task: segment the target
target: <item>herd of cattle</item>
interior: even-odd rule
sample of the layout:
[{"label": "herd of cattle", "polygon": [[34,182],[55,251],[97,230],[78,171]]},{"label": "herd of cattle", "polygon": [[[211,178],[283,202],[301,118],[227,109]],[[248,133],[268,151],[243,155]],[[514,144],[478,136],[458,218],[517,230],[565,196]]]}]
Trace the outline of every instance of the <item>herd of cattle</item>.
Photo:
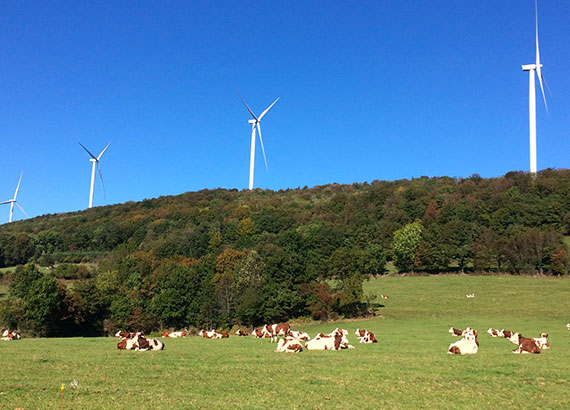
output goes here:
[{"label": "herd of cattle", "polygon": [[[280,324],[266,325],[252,331],[250,335],[259,338],[265,338],[278,343],[276,351],[281,352],[299,352],[303,350],[330,350],[355,349],[348,341],[348,330],[337,328],[328,334],[319,333],[312,340],[306,332],[292,330],[289,323]],[[518,347],[511,353],[520,354],[538,354],[543,350],[549,349],[548,334],[542,333],[538,338],[531,338],[523,337],[520,333],[502,329],[500,330],[489,328],[486,332],[493,337],[499,337],[507,339]],[[121,339],[117,345],[117,349],[139,351],[164,350],[164,343],[157,339],[147,339],[142,332],[129,332],[119,331],[114,335]],[[477,331],[469,327],[463,330],[452,327],[448,330],[452,335],[461,337],[460,341],[450,344],[447,353],[464,355],[477,354],[479,345]],[[367,344],[379,342],[373,332],[364,329],[357,329],[355,333],[361,343]],[[220,339],[229,338],[229,332],[208,331],[200,330],[199,336],[209,339]],[[182,331],[165,331],[161,333],[161,337],[168,338],[179,338],[189,336],[187,329]],[[19,332],[3,329],[1,340],[8,341],[21,339]],[[238,336],[250,336],[249,332],[239,329],[234,333]],[[570,322],[566,326],[570,331]]]},{"label": "herd of cattle", "polygon": [[[537,354],[544,350],[549,349],[549,344],[547,339],[548,335],[542,332],[539,338],[528,338],[524,337],[519,333],[502,329],[500,330],[490,328],[486,331],[493,337],[503,337],[518,346],[512,353],[519,354]],[[471,354],[476,354],[478,350],[479,344],[477,337],[478,335],[477,331],[469,327],[464,330],[457,329],[452,327],[448,332],[455,336],[460,336],[463,338],[457,342],[450,344],[448,351],[449,354],[460,354],[464,355]],[[570,331],[570,323],[566,326]]]},{"label": "herd of cattle", "polygon": [[[258,338],[265,338],[278,343],[276,351],[281,352],[299,352],[303,350],[331,350],[352,349],[355,347],[350,345],[347,338],[349,332],[345,329],[336,328],[329,334],[318,333],[312,340],[307,333],[292,330],[289,323],[266,325],[251,332],[251,336]],[[164,343],[156,339],[146,339],[142,332],[129,332],[119,331],[114,335],[121,339],[116,346],[121,350],[132,350],[139,351],[164,350]],[[355,333],[361,343],[377,343],[377,339],[373,332],[363,329],[357,329]],[[230,336],[228,332],[219,332],[215,330],[208,331],[200,330],[199,336],[209,339],[224,339]],[[188,330],[174,332],[164,331],[161,336],[167,338],[176,338],[189,336]],[[239,329],[234,333],[238,336],[250,336],[249,332]]]}]

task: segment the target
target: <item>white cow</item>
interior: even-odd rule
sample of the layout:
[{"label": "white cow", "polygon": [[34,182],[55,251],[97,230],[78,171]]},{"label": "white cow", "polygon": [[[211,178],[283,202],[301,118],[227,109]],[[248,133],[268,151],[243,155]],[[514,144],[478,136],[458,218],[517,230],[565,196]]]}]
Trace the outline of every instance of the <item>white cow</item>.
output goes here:
[{"label": "white cow", "polygon": [[473,334],[466,334],[462,339],[454,343],[450,344],[448,351],[449,354],[459,354],[463,355],[472,354],[476,354],[478,350],[478,345],[476,342],[476,336]]},{"label": "white cow", "polygon": [[331,350],[350,349],[354,349],[354,346],[350,345],[345,335],[338,333],[334,336],[324,335],[320,334],[312,340],[306,343],[304,347],[308,350]]},{"label": "white cow", "polygon": [[469,327],[467,327],[462,333],[462,339],[454,343],[450,344],[448,351],[449,354],[459,354],[463,355],[470,354],[477,354],[479,344],[477,338],[477,331]]},{"label": "white cow", "polygon": [[285,352],[294,353],[299,352],[303,350],[303,346],[301,341],[295,338],[289,336],[279,340],[277,347],[276,352]]}]

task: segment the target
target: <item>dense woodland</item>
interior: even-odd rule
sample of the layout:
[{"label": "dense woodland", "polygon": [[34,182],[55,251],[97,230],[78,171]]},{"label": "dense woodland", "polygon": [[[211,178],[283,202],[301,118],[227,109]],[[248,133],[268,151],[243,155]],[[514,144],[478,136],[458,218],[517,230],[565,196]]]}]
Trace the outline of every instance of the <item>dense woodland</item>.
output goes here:
[{"label": "dense woodland", "polygon": [[[0,302],[0,324],[38,335],[98,335],[121,329],[157,330],[162,328],[250,326],[302,317],[321,319],[367,314],[375,295],[363,295],[363,280],[389,272],[508,272],[514,274],[568,275],[570,268],[569,250],[565,238],[570,235],[570,170],[545,170],[535,176],[521,172],[511,172],[500,178],[483,179],[477,175],[463,179],[443,177],[343,185],[335,184],[302,189],[241,191],[217,189],[103,207],[72,213],[47,215],[0,226],[0,267],[19,266],[1,280],[9,284],[9,296]],[[52,267],[48,273],[40,273],[40,266]]]}]

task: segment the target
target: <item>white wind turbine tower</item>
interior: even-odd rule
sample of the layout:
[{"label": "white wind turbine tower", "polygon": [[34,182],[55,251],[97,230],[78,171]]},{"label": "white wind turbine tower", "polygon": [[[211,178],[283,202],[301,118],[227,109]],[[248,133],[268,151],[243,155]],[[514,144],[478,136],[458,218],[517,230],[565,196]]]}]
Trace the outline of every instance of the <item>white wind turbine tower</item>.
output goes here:
[{"label": "white wind turbine tower", "polygon": [[548,107],[546,101],[543,84],[543,77],[541,68],[544,66],[540,63],[539,43],[538,38],[538,21],[537,0],[535,0],[535,27],[536,49],[536,56],[535,63],[533,64],[522,65],[522,71],[529,71],[529,124],[530,146],[530,172],[534,174],[537,172],[537,148],[536,125],[536,116],[535,71],[538,78],[547,113],[548,113]]},{"label": "white wind turbine tower", "polygon": [[0,205],[10,203],[10,207],[9,222],[10,224],[13,220],[13,214],[14,204],[16,204],[24,214],[27,218],[28,217],[27,213],[25,211],[17,201],[17,196],[21,182],[22,176],[23,173],[21,173],[19,181],[16,189],[14,195],[13,199],[7,200],[9,201],[0,202]]},{"label": "white wind turbine tower", "polygon": [[268,169],[267,164],[263,143],[260,125],[261,120],[279,99],[278,98],[267,108],[257,118],[256,116],[241,96],[238,94],[240,98],[250,114],[253,118],[247,121],[252,125],[251,147],[250,156],[250,162],[249,185],[249,190],[253,189],[254,170],[255,156],[255,145],[256,127],[258,132],[264,158],[266,169]]},{"label": "white wind turbine tower", "polygon": [[79,143],[85,150],[90,156],[90,162],[92,162],[92,169],[90,187],[89,204],[88,208],[92,208],[93,200],[94,189],[95,171],[95,167],[97,166],[99,172],[103,193],[106,200],[106,197],[100,165],[100,160],[103,155],[110,145],[111,145],[112,141],[100,152],[99,156],[95,157],[88,149],[79,142]]}]

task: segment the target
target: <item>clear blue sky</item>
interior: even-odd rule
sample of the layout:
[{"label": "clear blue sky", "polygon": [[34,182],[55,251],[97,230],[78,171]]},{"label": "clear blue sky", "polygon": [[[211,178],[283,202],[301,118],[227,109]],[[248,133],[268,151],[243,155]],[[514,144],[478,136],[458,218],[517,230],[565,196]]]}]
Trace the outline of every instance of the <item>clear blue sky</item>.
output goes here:
[{"label": "clear blue sky", "polygon": [[[477,173],[486,178],[529,168],[528,117],[528,75],[520,65],[534,62],[534,2],[530,0],[476,1],[268,1],[128,1],[52,1],[3,1],[0,16],[0,202],[11,198],[22,170],[24,174],[18,200],[30,216],[79,210],[87,208],[91,165],[78,140],[97,155],[111,139],[115,140],[101,161],[107,197],[105,202],[97,179],[94,204],[98,206],[216,187],[246,189],[248,182],[250,133],[249,116],[236,93],[240,92],[257,114],[278,97],[282,98],[261,122],[269,168],[266,174],[259,142],[257,146],[255,187],[275,189],[441,175],[464,177]],[[537,101],[538,167],[568,168],[570,164],[570,0],[539,1],[539,29],[543,70],[551,90],[548,117],[541,101]],[[8,206],[0,206],[0,223],[8,220]],[[24,216],[16,208],[15,220]]]}]

